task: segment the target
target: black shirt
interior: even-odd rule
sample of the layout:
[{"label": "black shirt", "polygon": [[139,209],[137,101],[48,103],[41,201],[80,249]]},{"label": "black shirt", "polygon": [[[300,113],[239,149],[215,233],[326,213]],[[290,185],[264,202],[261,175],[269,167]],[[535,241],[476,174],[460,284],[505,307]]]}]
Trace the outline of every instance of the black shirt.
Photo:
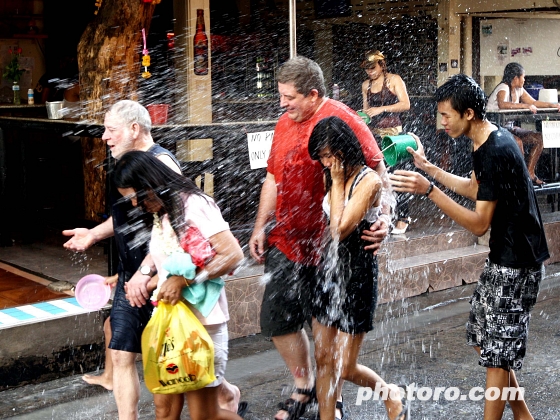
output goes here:
[{"label": "black shirt", "polygon": [[512,135],[505,130],[501,128],[491,133],[486,142],[479,147],[472,155],[475,175],[478,185],[477,201],[497,201],[496,208],[491,223],[489,260],[496,264],[513,268],[524,268],[534,266],[548,259],[549,255],[541,217],[532,183],[521,152]]}]

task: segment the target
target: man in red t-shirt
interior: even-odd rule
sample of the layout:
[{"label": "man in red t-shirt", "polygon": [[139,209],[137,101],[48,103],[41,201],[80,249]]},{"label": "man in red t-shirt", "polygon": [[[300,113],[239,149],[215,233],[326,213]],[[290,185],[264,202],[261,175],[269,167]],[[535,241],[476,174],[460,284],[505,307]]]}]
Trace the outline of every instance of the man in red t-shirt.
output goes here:
[{"label": "man in red t-shirt", "polygon": [[[310,281],[316,274],[315,270],[320,258],[322,233],[326,225],[321,204],[324,195],[323,172],[320,163],[312,160],[308,152],[308,143],[310,135],[319,120],[332,116],[337,116],[347,123],[356,134],[361,144],[368,165],[379,173],[388,186],[382,154],[369,129],[355,111],[341,103],[325,97],[326,91],[322,71],[316,62],[303,57],[297,57],[287,61],[281,68],[277,78],[281,105],[286,111],[280,118],[275,129],[267,170],[267,175],[262,188],[254,230],[249,242],[251,254],[256,261],[265,263],[265,274],[269,279],[265,289],[260,318],[262,334],[271,338],[293,376],[296,389],[285,403],[280,404],[280,409],[275,418],[279,420],[298,419],[314,396],[314,379],[307,335],[303,329],[304,322],[309,319]],[[388,230],[390,223],[390,206],[385,206],[383,214],[361,238],[372,242],[367,248],[376,254]],[[273,218],[275,223],[269,235],[265,259],[266,226]]]}]

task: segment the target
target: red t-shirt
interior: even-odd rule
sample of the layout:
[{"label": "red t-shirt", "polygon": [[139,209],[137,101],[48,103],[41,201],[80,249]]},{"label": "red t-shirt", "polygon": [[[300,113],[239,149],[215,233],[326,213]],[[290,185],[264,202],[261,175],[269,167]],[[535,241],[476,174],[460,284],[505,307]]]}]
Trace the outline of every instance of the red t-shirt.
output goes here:
[{"label": "red t-shirt", "polygon": [[267,171],[274,175],[277,188],[277,198],[275,215],[276,223],[269,236],[269,245],[276,247],[292,261],[307,265],[318,265],[321,251],[321,239],[325,224],[321,203],[324,195],[324,188],[322,167],[320,163],[311,159],[308,152],[308,142],[315,125],[326,117],[337,116],[350,126],[359,140],[368,166],[375,168],[383,158],[376,141],[367,126],[355,111],[338,101],[327,99],[323,105],[309,120],[299,123],[292,120],[285,114],[281,116],[276,126],[270,154],[267,164]]}]

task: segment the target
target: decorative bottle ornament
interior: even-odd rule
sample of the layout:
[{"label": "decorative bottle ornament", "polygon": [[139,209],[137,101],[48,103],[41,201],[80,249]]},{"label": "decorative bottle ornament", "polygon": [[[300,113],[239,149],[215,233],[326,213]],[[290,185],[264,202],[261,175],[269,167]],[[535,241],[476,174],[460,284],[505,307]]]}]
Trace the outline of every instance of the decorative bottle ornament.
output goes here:
[{"label": "decorative bottle ornament", "polygon": [[143,42],[143,46],[142,55],[143,53],[142,61],[142,65],[144,68],[144,72],[142,72],[141,76],[145,79],[151,78],[151,74],[148,70],[148,66],[149,67],[151,63],[151,59],[149,55],[149,52],[147,48],[146,35],[145,28],[143,28],[142,31]]},{"label": "decorative bottle ornament", "polygon": [[16,83],[18,82],[13,82],[12,91],[13,89],[13,104],[15,105],[19,105],[21,104],[20,91],[20,86]]},{"label": "decorative bottle ornament", "polygon": [[208,38],[205,32],[204,11],[203,9],[197,9],[197,16],[196,31],[194,37],[194,71],[195,75],[208,75]]},{"label": "decorative bottle ornament", "polygon": [[340,89],[338,84],[334,84],[333,87],[332,92],[333,90],[333,99],[335,100],[339,100],[340,98]]}]

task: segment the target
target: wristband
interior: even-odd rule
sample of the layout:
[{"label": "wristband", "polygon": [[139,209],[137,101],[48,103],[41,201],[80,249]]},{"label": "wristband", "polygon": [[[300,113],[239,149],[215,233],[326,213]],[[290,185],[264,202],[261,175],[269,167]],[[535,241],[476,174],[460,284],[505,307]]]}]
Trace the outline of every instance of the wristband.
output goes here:
[{"label": "wristband", "polygon": [[187,278],[185,277],[183,277],[183,278],[185,282],[186,287],[189,287],[190,285],[188,282]]},{"label": "wristband", "polygon": [[425,196],[429,198],[429,196],[432,191],[434,187],[434,183],[432,182],[431,182],[425,194]]}]

